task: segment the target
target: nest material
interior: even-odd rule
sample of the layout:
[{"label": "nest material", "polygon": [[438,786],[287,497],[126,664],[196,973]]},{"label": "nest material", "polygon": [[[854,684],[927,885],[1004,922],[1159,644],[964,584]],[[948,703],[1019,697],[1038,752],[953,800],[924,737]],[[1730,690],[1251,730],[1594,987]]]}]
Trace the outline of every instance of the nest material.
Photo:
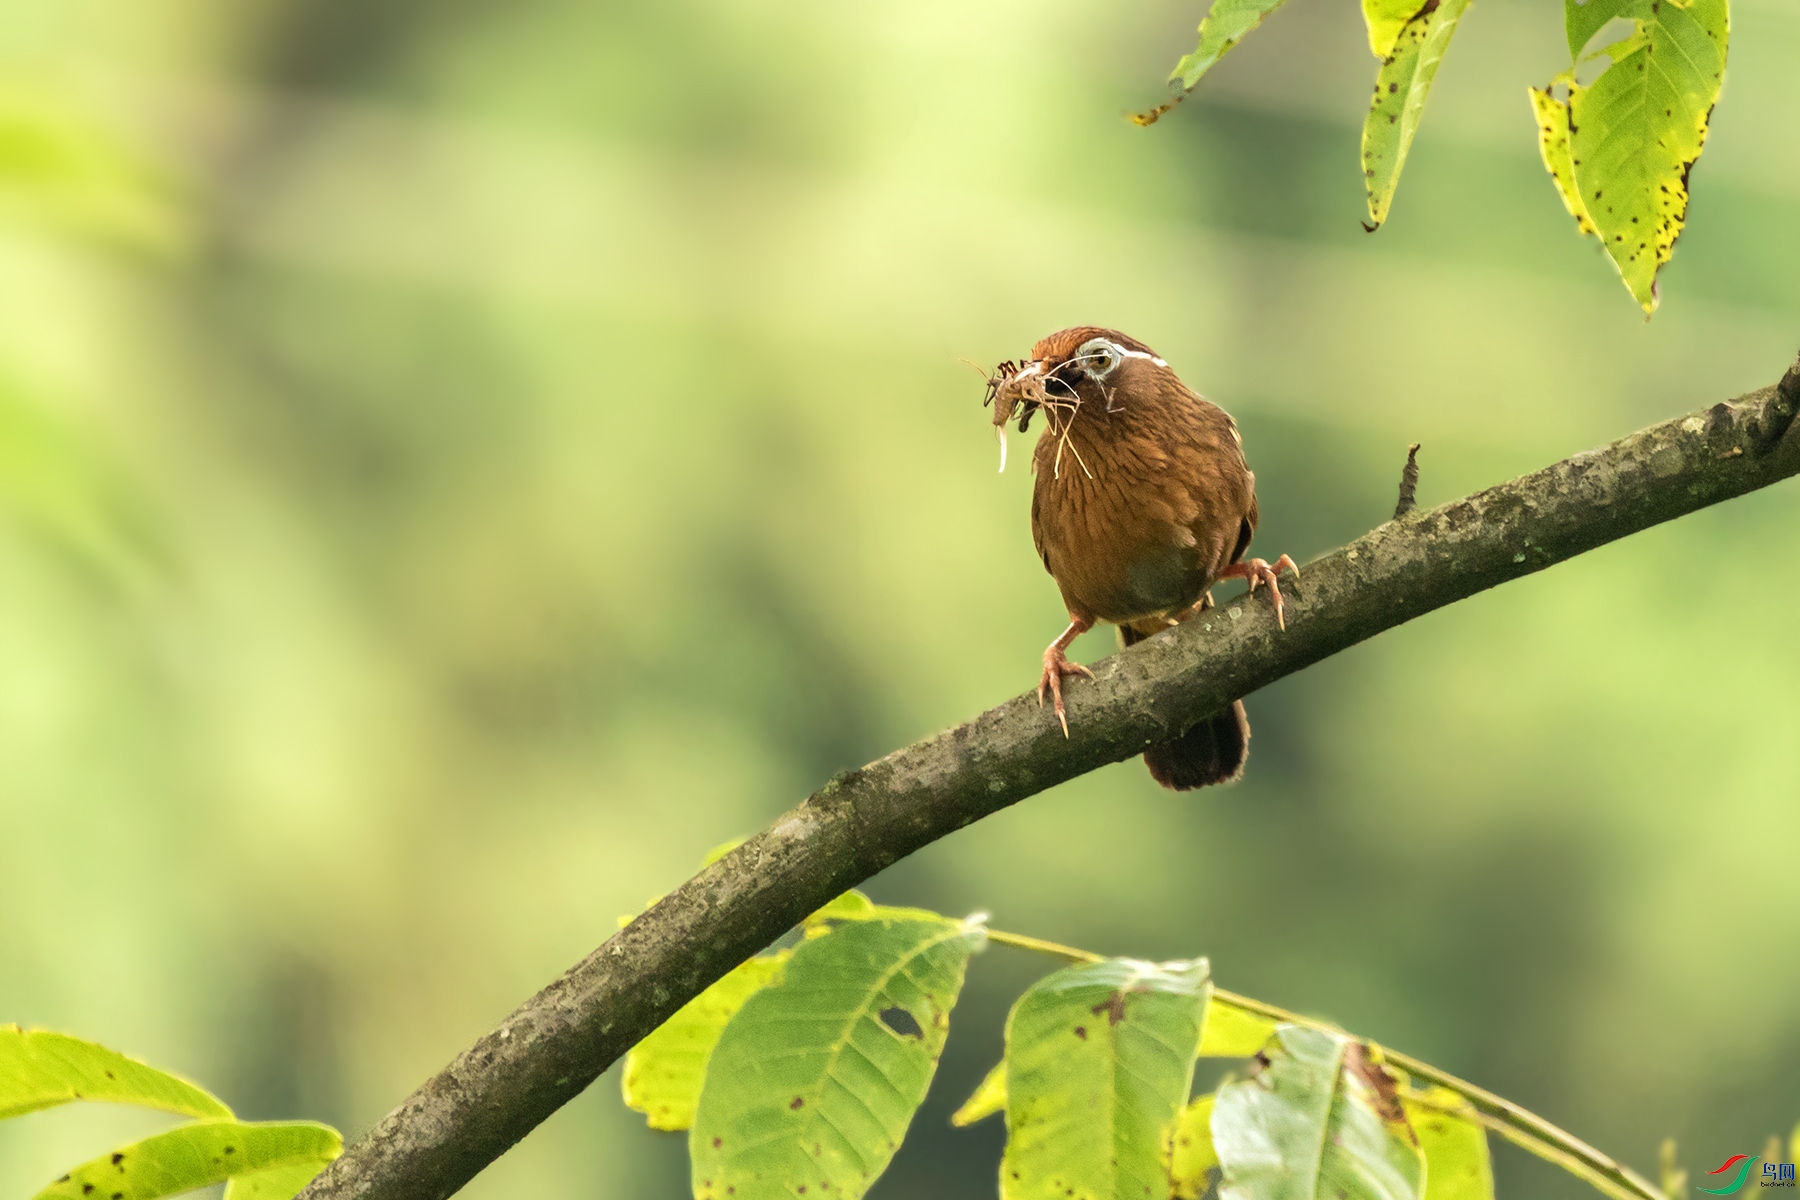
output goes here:
[{"label": "nest material", "polygon": [[[1090,479],[1093,475],[1069,439],[1069,429],[1081,401],[1069,384],[1052,373],[1045,372],[1041,362],[1016,363],[1010,360],[1001,362],[987,380],[987,395],[983,402],[994,406],[993,422],[1000,442],[1000,471],[1004,472],[1007,455],[1005,426],[1016,414],[1019,432],[1026,433],[1033,414],[1043,411],[1058,442],[1052,475],[1059,479],[1063,450],[1069,449]],[[1066,397],[1051,395],[1048,388],[1053,381],[1067,393]]]}]

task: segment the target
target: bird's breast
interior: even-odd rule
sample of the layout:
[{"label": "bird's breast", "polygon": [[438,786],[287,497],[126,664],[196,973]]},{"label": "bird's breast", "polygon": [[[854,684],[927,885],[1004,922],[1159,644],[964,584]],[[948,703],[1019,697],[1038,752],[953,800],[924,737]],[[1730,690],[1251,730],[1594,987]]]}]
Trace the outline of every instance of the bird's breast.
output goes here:
[{"label": "bird's breast", "polygon": [[1248,474],[1234,438],[1225,446],[1220,436],[1229,437],[1229,418],[1218,431],[1192,421],[1137,422],[1089,420],[1079,411],[1063,428],[1042,433],[1034,455],[1033,534],[1047,569],[1056,580],[1070,610],[1115,623],[1173,611],[1193,604],[1228,562],[1248,506]]}]

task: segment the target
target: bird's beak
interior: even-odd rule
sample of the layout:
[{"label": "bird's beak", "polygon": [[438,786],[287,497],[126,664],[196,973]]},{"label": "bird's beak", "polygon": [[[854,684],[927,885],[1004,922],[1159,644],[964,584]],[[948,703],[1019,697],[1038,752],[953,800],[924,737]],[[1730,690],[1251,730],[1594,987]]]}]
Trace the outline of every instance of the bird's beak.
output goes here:
[{"label": "bird's beak", "polygon": [[1044,364],[1041,360],[1027,361],[1011,371],[1004,368],[990,380],[994,411],[992,424],[1003,427],[1013,416],[1021,402],[1041,401],[1043,392]]}]

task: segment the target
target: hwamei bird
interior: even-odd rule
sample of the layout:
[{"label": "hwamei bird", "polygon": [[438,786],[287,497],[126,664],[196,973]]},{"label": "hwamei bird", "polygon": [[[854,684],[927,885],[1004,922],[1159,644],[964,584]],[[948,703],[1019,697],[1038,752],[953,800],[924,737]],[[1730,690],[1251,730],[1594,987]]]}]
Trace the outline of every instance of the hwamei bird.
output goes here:
[{"label": "hwamei bird", "polygon": [[[1040,412],[1046,425],[1034,449],[1031,525],[1036,550],[1060,590],[1071,624],[1045,651],[1037,699],[1049,699],[1066,735],[1065,677],[1093,673],[1065,655],[1070,642],[1100,621],[1116,624],[1126,647],[1212,606],[1210,586],[1223,579],[1244,578],[1251,592],[1266,584],[1281,628],[1286,628],[1278,574],[1298,569],[1285,553],[1273,566],[1261,558],[1244,558],[1259,518],[1254,480],[1233,418],[1186,386],[1164,360],[1136,339],[1103,327],[1076,327],[1042,338],[1024,363],[1003,362],[987,382],[1005,462],[1005,425],[1016,417],[1021,434]],[[1250,729],[1241,699],[1168,741],[1150,746],[1143,756],[1154,779],[1177,791],[1235,781],[1245,769]]]}]

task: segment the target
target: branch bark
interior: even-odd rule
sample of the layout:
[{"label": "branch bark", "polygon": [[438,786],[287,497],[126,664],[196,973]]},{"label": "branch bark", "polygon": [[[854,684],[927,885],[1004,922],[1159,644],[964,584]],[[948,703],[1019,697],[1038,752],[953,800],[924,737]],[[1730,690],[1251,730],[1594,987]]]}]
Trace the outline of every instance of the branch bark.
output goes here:
[{"label": "branch bark", "polygon": [[701,990],[835,896],[927,844],[1029,796],[1105,764],[1132,757],[1233,700],[1412,618],[1659,523],[1800,474],[1800,433],[1791,432],[1800,400],[1799,361],[1778,384],[1657,425],[1536,472],[1428,511],[1407,514],[1308,564],[1290,597],[1284,634],[1261,598],[1238,599],[1094,665],[1096,679],[1071,687],[1068,738],[1029,693],[830,782],[764,831],[682,885],[524,1004],[379,1122],[303,1192],[301,1200],[439,1200],[451,1195]]}]

